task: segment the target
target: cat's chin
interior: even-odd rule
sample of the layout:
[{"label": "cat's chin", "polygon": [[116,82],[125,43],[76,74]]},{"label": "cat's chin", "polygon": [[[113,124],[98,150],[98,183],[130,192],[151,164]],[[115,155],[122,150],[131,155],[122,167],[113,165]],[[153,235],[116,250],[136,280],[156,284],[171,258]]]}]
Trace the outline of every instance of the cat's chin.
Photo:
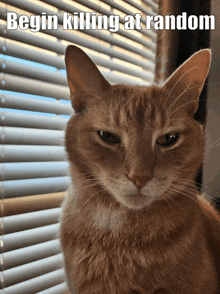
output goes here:
[{"label": "cat's chin", "polygon": [[149,208],[151,204],[155,201],[155,197],[145,195],[136,193],[138,194],[134,194],[118,197],[117,198],[118,201],[125,206],[130,209],[136,209],[134,210],[142,209],[146,207],[148,207]]}]

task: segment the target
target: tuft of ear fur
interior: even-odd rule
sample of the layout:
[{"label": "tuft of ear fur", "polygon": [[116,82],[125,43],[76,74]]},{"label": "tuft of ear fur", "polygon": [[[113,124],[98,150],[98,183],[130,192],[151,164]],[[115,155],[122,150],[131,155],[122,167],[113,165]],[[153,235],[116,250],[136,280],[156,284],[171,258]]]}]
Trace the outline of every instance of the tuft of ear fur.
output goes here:
[{"label": "tuft of ear fur", "polygon": [[176,70],[168,79],[164,85],[162,89],[165,94],[164,100],[164,105],[167,111],[168,115],[174,115],[185,114],[193,116],[197,110],[199,101],[199,96],[202,90],[205,81],[208,74],[210,65],[211,57],[211,49],[204,49],[197,52],[193,55]]},{"label": "tuft of ear fur", "polygon": [[[108,90],[110,90],[110,85],[103,76],[100,72],[96,66],[84,51],[79,48],[71,45],[67,47],[65,59],[67,72],[67,77],[70,90],[71,94],[71,99],[72,105],[75,111],[78,112],[82,111],[86,106],[88,97],[89,97],[88,93],[92,94],[99,95]],[[78,92],[82,93],[79,95],[74,95]],[[86,92],[86,95],[82,94]]]}]

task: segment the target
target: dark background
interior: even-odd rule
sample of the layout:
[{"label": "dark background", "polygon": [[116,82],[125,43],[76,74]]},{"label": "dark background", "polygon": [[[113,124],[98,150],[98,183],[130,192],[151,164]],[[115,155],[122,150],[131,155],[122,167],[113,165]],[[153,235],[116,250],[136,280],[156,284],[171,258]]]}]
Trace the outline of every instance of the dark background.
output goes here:
[{"label": "dark background", "polygon": [[[181,15],[183,11],[190,15],[209,15],[213,14],[215,17],[216,26],[215,30],[168,30],[158,31],[158,48],[157,55],[156,76],[155,80],[160,86],[173,72],[177,68],[193,54],[200,49],[208,48],[212,48],[212,60],[210,73],[200,96],[200,101],[198,110],[194,118],[206,126],[206,131],[211,142],[215,142],[219,138],[220,130],[220,69],[220,4],[219,0],[183,0],[179,1],[165,0],[160,0],[160,9],[159,14],[164,15]],[[220,146],[212,149],[208,161],[205,160],[203,165],[200,170],[197,177],[198,186],[200,190],[215,198],[216,205],[219,209],[220,207]]]}]

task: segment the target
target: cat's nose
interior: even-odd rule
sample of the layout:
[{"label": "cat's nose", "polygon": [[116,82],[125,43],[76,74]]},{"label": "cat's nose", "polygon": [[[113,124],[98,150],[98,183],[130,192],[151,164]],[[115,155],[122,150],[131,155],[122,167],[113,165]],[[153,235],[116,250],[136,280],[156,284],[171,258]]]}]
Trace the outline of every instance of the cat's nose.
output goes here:
[{"label": "cat's nose", "polygon": [[139,175],[132,172],[128,174],[128,178],[133,181],[133,182],[138,189],[142,189],[152,178],[152,175]]}]

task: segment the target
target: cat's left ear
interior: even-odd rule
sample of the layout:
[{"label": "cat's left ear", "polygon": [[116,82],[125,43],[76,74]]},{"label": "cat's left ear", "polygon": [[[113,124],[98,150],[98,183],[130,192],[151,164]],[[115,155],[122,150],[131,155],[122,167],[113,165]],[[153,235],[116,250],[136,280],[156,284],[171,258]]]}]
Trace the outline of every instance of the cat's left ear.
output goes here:
[{"label": "cat's left ear", "polygon": [[164,98],[164,104],[167,111],[168,115],[176,115],[185,114],[193,116],[197,110],[199,101],[199,96],[202,90],[205,81],[208,74],[210,65],[211,57],[211,49],[204,49],[199,51],[193,55],[174,72],[168,79],[162,89],[165,93]]},{"label": "cat's left ear", "polygon": [[104,92],[110,90],[111,85],[107,81],[93,62],[84,51],[79,48],[75,46],[68,46],[66,50],[65,63],[66,61],[67,77],[69,86],[71,94],[70,98],[71,98],[72,105],[75,111],[78,112],[82,111],[86,106],[89,95],[87,94],[93,94],[102,96]]}]

